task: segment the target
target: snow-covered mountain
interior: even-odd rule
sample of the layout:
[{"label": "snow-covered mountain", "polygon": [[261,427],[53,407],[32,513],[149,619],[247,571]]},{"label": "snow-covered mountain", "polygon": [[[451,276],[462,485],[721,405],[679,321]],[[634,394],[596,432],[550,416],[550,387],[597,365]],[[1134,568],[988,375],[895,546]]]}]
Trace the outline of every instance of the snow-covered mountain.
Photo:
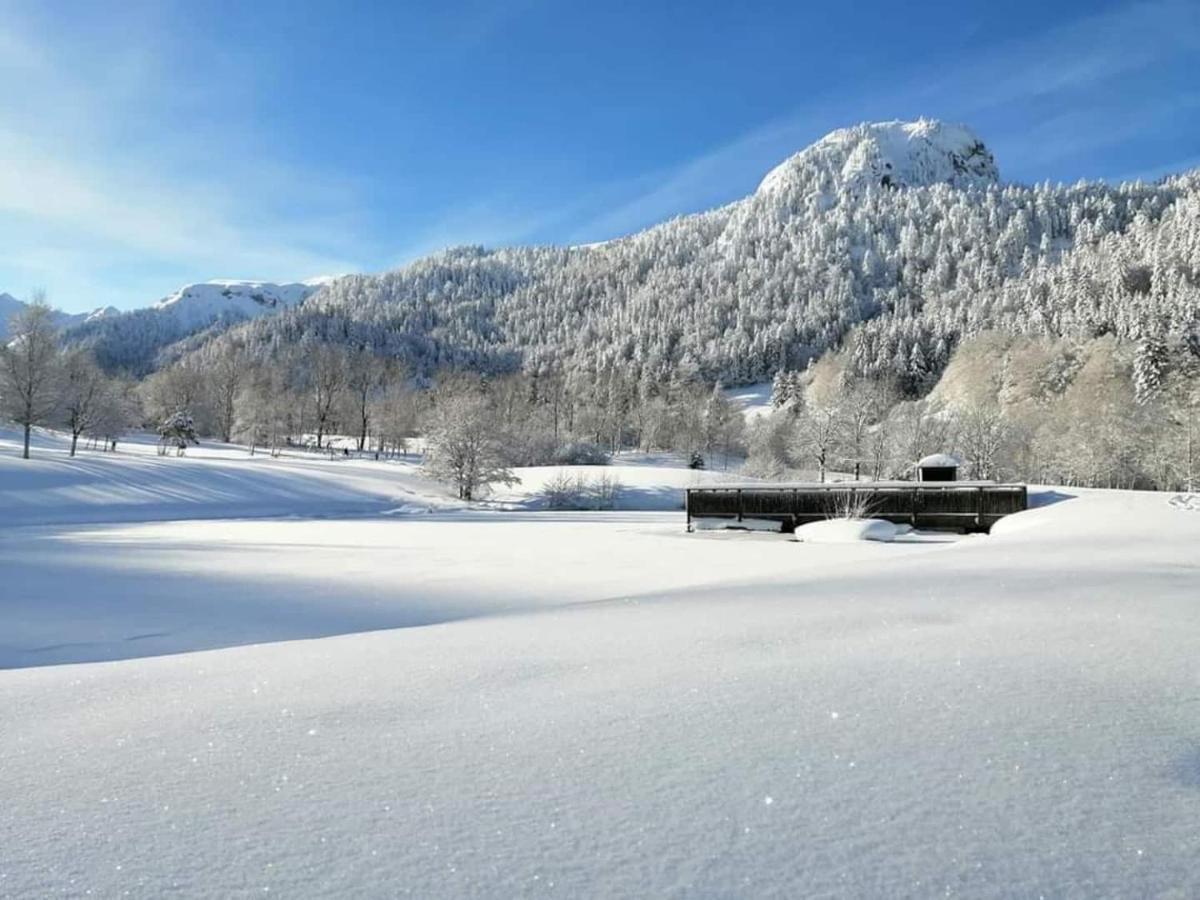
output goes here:
[{"label": "snow-covered mountain", "polygon": [[966,126],[924,120],[869,123],[835,131],[775,167],[749,197],[715,210],[684,216],[626,237],[575,247],[455,248],[383,274],[346,276],[323,283],[213,282],[185,287],[148,310],[105,317],[69,328],[70,338],[90,344],[104,366],[143,372],[210,342],[237,325],[237,337],[265,354],[297,341],[352,341],[404,359],[421,374],[451,365],[495,372],[509,369],[621,371],[624,377],[655,378],[683,369],[734,385],[768,380],[778,369],[800,367],[827,348],[851,344],[861,374],[893,377],[914,392],[937,375],[960,337],[989,329],[1084,337],[1107,333],[1134,340],[1149,330],[1200,336],[1200,171],[1152,183],[1078,183],[1068,186],[1001,183],[998,165],[983,140]]},{"label": "snow-covered mountain", "polygon": [[25,304],[15,298],[11,294],[0,292],[0,338],[2,338],[7,334],[8,324],[9,320],[22,309],[24,308]]},{"label": "snow-covered mountain", "polygon": [[314,295],[303,307],[242,326],[237,336],[265,354],[296,340],[364,342],[426,374],[445,366],[480,369],[607,373],[654,383],[684,371],[733,385],[764,381],[781,368],[799,368],[828,348],[850,345],[857,374],[892,378],[914,395],[932,384],[960,338],[987,329],[1085,338],[1108,333],[1130,340],[1151,331],[1180,335],[1200,331],[1200,172],[1154,183],[1004,184],[988,146],[965,126],[923,120],[866,124],[834,132],[774,168],[752,195],[719,209],[678,218],[624,238],[575,247],[456,248],[380,275],[345,277]]},{"label": "snow-covered mountain", "polygon": [[299,304],[331,279],[319,278],[302,282],[278,283],[253,281],[217,280],[187,285],[155,303],[150,309],[155,312],[173,317],[181,327],[191,331],[198,330],[231,315],[246,319],[267,315]]},{"label": "snow-covered mountain", "polygon": [[964,126],[923,119],[913,122],[870,123],[838,130],[780,164],[765,177],[757,191],[762,194],[779,193],[793,187],[799,182],[808,188],[832,192],[843,190],[864,190],[869,187],[925,187],[942,182],[960,188],[989,186],[999,182],[999,171],[991,154],[980,138]]},{"label": "snow-covered mountain", "polygon": [[[77,325],[105,317],[120,314],[115,307],[109,306],[98,308],[89,312],[73,314],[55,311],[54,316],[56,325],[61,329],[65,330]],[[26,308],[27,304],[7,293],[0,293],[0,338],[7,337],[10,318]]]},{"label": "snow-covered mountain", "polygon": [[[217,280],[186,285],[148,307],[123,312],[111,306],[74,314],[56,311],[55,322],[73,342],[87,342],[105,334],[123,338],[126,332],[144,333],[148,331],[173,341],[220,323],[231,325],[298,305],[320,288],[332,281],[333,277],[320,277],[301,282],[277,283],[259,281]],[[5,334],[10,317],[27,305],[8,293],[0,293],[0,337]],[[153,322],[154,326],[148,329],[146,322]]]},{"label": "snow-covered mountain", "polygon": [[210,331],[215,335],[234,325],[296,307],[321,288],[333,281],[333,277],[320,277],[301,282],[277,283],[258,281],[217,280],[186,285],[146,308],[125,312],[112,310],[75,317],[63,324],[67,341],[92,347],[103,366],[142,373],[153,368],[157,355],[163,348],[203,332]]}]

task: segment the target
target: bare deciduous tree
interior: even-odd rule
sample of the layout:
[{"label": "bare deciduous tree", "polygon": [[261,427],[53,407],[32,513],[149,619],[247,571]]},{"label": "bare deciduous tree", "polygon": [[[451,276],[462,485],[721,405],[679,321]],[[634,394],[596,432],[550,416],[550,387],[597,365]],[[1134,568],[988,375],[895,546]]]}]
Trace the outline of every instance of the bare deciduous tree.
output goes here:
[{"label": "bare deciduous tree", "polygon": [[198,429],[207,433],[202,407],[205,400],[206,388],[204,375],[198,365],[186,360],[159,370],[141,383],[142,398],[146,413],[150,420],[157,424],[180,412],[192,417]]},{"label": "bare deciduous tree", "polygon": [[208,362],[205,371],[208,384],[209,402],[216,431],[223,442],[230,443],[237,421],[237,405],[240,398],[240,388],[246,376],[247,362],[243,349],[235,343],[226,342],[221,344],[215,358]]},{"label": "bare deciduous tree", "polygon": [[79,436],[92,430],[100,420],[105,408],[108,389],[107,379],[87,350],[74,349],[65,353],[61,367],[61,388],[60,421],[71,433],[70,456],[75,457]]},{"label": "bare deciduous tree", "polygon": [[0,401],[7,416],[23,428],[23,458],[29,459],[31,430],[33,426],[47,423],[57,407],[58,352],[58,338],[51,308],[46,304],[44,292],[36,291],[28,306],[13,317],[10,323],[7,345],[0,349]]},{"label": "bare deciduous tree", "polygon": [[346,386],[347,374],[346,356],[343,350],[336,346],[324,344],[317,347],[304,358],[307,370],[309,393],[314,405],[315,429],[318,449],[322,448],[324,438],[333,421],[333,412]]},{"label": "bare deciduous tree", "polygon": [[349,353],[346,365],[346,386],[352,408],[353,421],[358,429],[357,442],[357,451],[362,452],[365,448],[371,425],[371,417],[373,410],[372,400],[382,386],[386,370],[386,362],[367,348],[363,347]]},{"label": "bare deciduous tree", "polygon": [[1000,457],[1009,433],[1009,427],[998,404],[993,403],[970,405],[955,417],[958,446],[964,454],[968,477],[976,479],[990,479],[996,477],[1000,464]]},{"label": "bare deciduous tree", "polygon": [[98,408],[93,422],[89,427],[87,433],[94,438],[103,440],[105,449],[115,451],[118,439],[124,435],[129,429],[141,423],[143,414],[136,383],[129,379],[108,377],[105,381]]},{"label": "bare deciduous tree", "polygon": [[420,400],[417,394],[407,385],[407,372],[400,366],[392,366],[385,378],[385,386],[371,400],[370,417],[376,437],[377,454],[406,452],[408,439],[416,432]]}]

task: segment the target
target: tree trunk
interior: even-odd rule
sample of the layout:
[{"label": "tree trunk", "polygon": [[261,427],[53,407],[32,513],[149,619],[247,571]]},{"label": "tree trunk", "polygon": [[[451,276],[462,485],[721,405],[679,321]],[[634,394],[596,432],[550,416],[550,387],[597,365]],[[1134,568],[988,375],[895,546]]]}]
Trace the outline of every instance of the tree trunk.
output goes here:
[{"label": "tree trunk", "polygon": [[78,433],[73,431],[71,445],[69,455],[70,457],[74,457],[76,455],[76,451],[78,439]]},{"label": "tree trunk", "polygon": [[31,425],[27,422],[24,426],[24,434],[23,457],[25,459],[29,459],[30,455],[30,447]]}]

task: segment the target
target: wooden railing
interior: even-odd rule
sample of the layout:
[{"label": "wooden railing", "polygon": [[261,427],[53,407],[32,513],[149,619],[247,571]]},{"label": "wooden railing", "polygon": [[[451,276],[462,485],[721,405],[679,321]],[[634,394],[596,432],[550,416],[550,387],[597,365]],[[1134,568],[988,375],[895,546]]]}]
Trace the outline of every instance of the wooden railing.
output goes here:
[{"label": "wooden railing", "polygon": [[920,528],[986,531],[1001,517],[1027,509],[1028,499],[1026,485],[959,482],[881,483],[858,482],[820,485],[807,484],[717,485],[687,489],[687,518],[689,530],[694,519],[706,518],[779,522],[783,532],[808,522],[837,517],[847,509],[856,510],[860,516],[883,519]]}]

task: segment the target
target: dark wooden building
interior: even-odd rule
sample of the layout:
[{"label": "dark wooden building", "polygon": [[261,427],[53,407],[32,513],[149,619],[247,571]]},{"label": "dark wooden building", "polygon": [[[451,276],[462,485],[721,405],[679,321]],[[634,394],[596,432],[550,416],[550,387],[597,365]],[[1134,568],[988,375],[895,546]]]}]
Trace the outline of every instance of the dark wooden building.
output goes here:
[{"label": "dark wooden building", "polygon": [[781,483],[718,484],[687,489],[687,518],[689,531],[697,519],[727,521],[731,526],[756,527],[778,523],[780,531],[789,532],[806,523],[840,516],[849,508],[862,517],[876,518],[927,529],[985,532],[1001,517],[1027,509],[1027,489],[1025,485],[930,480],[917,482],[858,482],[831,484]]},{"label": "dark wooden building", "polygon": [[961,462],[954,456],[939,453],[924,457],[916,465],[917,480],[921,482],[952,482],[957,481],[958,470]]}]

